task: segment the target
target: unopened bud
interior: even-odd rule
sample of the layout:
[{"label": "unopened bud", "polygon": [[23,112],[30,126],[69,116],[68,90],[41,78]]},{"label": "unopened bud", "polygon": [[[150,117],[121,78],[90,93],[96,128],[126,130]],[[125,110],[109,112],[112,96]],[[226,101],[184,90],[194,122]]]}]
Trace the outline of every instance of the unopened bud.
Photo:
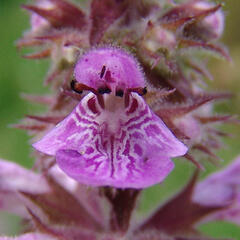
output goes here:
[{"label": "unopened bud", "polygon": [[[49,22],[44,18],[38,14],[34,12],[33,12],[31,16],[31,28],[33,32],[36,32],[48,26],[49,24]],[[49,10],[53,8],[54,6],[50,1],[46,0],[41,0],[43,1],[38,1],[36,6],[46,10]]]},{"label": "unopened bud", "polygon": [[147,32],[146,37],[144,41],[144,44],[147,49],[152,52],[156,52],[159,49],[166,49],[170,50],[175,48],[176,44],[176,39],[174,33],[168,30],[167,30],[162,27],[158,25],[159,26],[154,26],[150,28],[149,29]]},{"label": "unopened bud", "polygon": [[[211,33],[211,38],[216,38],[214,39],[220,38],[224,30],[224,21],[225,19],[223,11],[220,9],[206,17],[202,20],[202,24],[207,28],[208,28],[209,33]],[[215,5],[208,2],[203,1],[199,1],[194,4],[194,7],[200,10],[210,9],[211,8]]]}]

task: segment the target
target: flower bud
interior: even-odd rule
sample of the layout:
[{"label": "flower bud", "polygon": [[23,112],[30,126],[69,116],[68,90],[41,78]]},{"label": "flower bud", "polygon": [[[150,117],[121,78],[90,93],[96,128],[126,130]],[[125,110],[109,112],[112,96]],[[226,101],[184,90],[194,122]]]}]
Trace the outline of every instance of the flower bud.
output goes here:
[{"label": "flower bud", "polygon": [[149,28],[147,31],[146,36],[144,42],[145,47],[150,51],[153,52],[155,52],[160,49],[166,49],[170,50],[175,48],[176,44],[176,39],[174,34],[170,31],[158,25],[150,27]]},{"label": "flower bud", "polygon": [[[224,30],[224,21],[225,19],[223,11],[220,9],[215,12],[204,18],[204,19],[202,22],[202,24],[210,30],[208,31],[212,33],[212,38],[220,38]],[[209,9],[213,7],[214,7],[214,5],[208,2],[201,1],[195,3],[195,8],[202,9]]]},{"label": "flower bud", "polygon": [[[44,18],[38,14],[34,12],[33,12],[31,16],[31,21],[30,19],[31,24],[31,28],[32,32],[36,32],[40,30],[49,26],[49,22]],[[42,8],[46,10],[49,10],[53,8],[55,6],[49,1],[47,0],[37,1],[37,6]]]},{"label": "flower bud", "polygon": [[[185,34],[190,35],[190,37],[193,37],[202,40],[212,40],[220,38],[224,30],[224,20],[225,20],[223,11],[220,9],[218,9],[209,14],[202,19],[198,21],[194,21],[194,22],[187,25],[184,29]],[[192,6],[193,11],[199,12],[204,11],[211,11],[211,9],[214,9],[215,5],[211,3],[203,1],[197,1],[199,2],[195,2]]]}]

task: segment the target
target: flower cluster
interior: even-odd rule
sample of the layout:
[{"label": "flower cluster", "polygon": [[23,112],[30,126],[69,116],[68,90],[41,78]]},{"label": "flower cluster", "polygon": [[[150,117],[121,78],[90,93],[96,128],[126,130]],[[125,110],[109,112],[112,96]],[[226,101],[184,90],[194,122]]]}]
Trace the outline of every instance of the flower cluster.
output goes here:
[{"label": "flower cluster", "polygon": [[[209,160],[215,164],[219,160],[214,150],[221,147],[220,137],[228,135],[216,129],[216,123],[229,122],[237,122],[234,117],[226,115],[213,115],[213,102],[231,97],[229,93],[209,92],[202,87],[205,80],[212,78],[205,65],[209,57],[206,53],[210,52],[214,56],[220,56],[229,61],[230,57],[225,47],[218,43],[224,29],[224,15],[221,4],[217,5],[205,0],[190,0],[177,3],[173,1],[137,0],[92,0],[78,5],[66,0],[37,0],[32,4],[22,6],[31,13],[31,27],[17,43],[17,47],[36,47],[36,52],[23,56],[29,59],[51,58],[51,66],[44,83],[52,87],[54,95],[46,96],[24,95],[27,100],[47,105],[47,112],[41,116],[29,115],[16,127],[28,130],[33,136],[33,142],[36,172],[31,171],[3,160],[0,161],[0,209],[10,211],[21,216],[26,222],[26,233],[15,239],[23,240],[42,239],[78,240],[151,240],[183,240],[206,239],[195,227],[204,222],[218,220],[228,220],[240,225],[240,180],[238,176],[240,171],[239,157],[225,169],[213,174],[201,182],[197,182],[199,171],[204,168],[203,155],[207,155]],[[196,170],[188,184],[179,193],[153,212],[148,218],[137,221],[132,216],[142,189],[163,181],[174,168],[172,158],[181,156],[196,165]],[[4,240],[13,238],[0,237]]]}]

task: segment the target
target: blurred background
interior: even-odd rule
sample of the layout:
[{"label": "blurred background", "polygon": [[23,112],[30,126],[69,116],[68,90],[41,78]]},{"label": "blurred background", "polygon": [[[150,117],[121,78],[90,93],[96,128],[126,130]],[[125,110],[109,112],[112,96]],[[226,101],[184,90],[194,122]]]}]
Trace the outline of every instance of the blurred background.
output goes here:
[{"label": "blurred background", "polygon": [[[48,92],[49,90],[43,87],[42,83],[47,71],[49,63],[48,60],[28,60],[21,58],[21,53],[16,50],[15,43],[29,27],[29,18],[26,11],[20,9],[20,5],[26,2],[23,0],[0,0],[0,30],[1,34],[0,43],[0,158],[16,162],[26,167],[31,168],[34,160],[29,156],[32,150],[29,144],[29,136],[23,131],[11,128],[10,125],[17,123],[27,114],[31,114],[43,111],[41,107],[37,105],[33,105],[21,99],[20,95],[23,93],[34,94],[43,94]],[[212,90],[229,91],[235,93],[235,97],[231,100],[227,102],[221,103],[216,106],[216,112],[238,114],[240,113],[240,33],[239,29],[240,19],[240,1],[234,0],[225,1],[224,9],[226,17],[226,24],[225,33],[222,40],[225,45],[228,46],[233,62],[231,63],[226,62],[221,59],[213,59],[210,63],[210,70],[214,77],[214,81],[209,83]],[[163,201],[180,189],[187,181],[191,175],[192,171],[192,165],[183,160],[175,159],[176,167],[173,172],[161,186],[155,186],[145,191],[140,204],[139,211],[141,214],[154,208],[159,201]],[[232,139],[225,139],[225,148],[220,150],[218,155],[224,160],[223,166],[237,156],[240,152],[240,127],[228,125],[221,128],[233,135]],[[212,237],[224,237],[240,239],[240,228],[230,223],[212,223],[201,226],[200,229]],[[20,230],[20,219],[6,213],[0,213],[0,235],[16,235]],[[206,170],[201,176],[205,176],[216,168],[207,163]]]}]

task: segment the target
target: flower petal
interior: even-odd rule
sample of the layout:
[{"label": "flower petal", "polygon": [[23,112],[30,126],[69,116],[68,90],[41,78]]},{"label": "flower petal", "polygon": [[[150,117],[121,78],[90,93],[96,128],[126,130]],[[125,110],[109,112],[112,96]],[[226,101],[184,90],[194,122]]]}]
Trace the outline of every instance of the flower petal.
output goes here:
[{"label": "flower petal", "polygon": [[25,169],[17,164],[12,162],[6,161],[0,159],[0,192],[1,190],[14,191],[25,191],[33,193],[41,193],[49,191],[49,187],[46,181],[42,175],[33,172],[33,171]]},{"label": "flower petal", "polygon": [[222,210],[217,212],[204,219],[204,221],[210,221],[221,220],[230,221],[239,225],[240,225],[240,156],[227,167],[217,172],[212,174],[206,179],[199,183],[196,187],[193,197],[193,201],[202,205],[207,206],[227,206]]},{"label": "flower petal", "polygon": [[[68,175],[82,183],[97,186],[108,185],[121,188],[143,188],[161,181],[167,176],[174,166],[173,162],[168,158],[161,158],[149,159],[147,163],[141,168],[140,166],[139,171],[135,171],[135,172],[128,168],[129,173],[124,173],[127,171],[120,168],[113,178],[111,174],[111,164],[109,163],[109,159],[101,159],[104,161],[100,170],[93,169],[95,164],[89,166],[88,159],[84,159],[81,154],[74,150],[59,150],[57,153],[57,161],[59,165]],[[122,158],[121,160],[126,160]]]},{"label": "flower petal", "polygon": [[[131,55],[124,51],[117,48],[104,48],[92,50],[80,58],[76,65],[74,73],[77,81],[90,87],[96,89],[106,84],[112,88],[114,88],[114,86],[118,86],[124,89],[127,88],[136,88],[145,86],[145,81],[144,77],[136,60]],[[102,71],[104,66],[106,70]]]},{"label": "flower petal", "polygon": [[57,240],[57,238],[51,236],[46,234],[38,233],[29,233],[16,237],[0,237],[0,240]]},{"label": "flower petal", "polygon": [[236,199],[237,195],[240,195],[240,157],[239,157],[225,168],[217,172],[212,174],[207,178],[198,184],[196,187],[193,200],[201,204],[210,206],[211,205],[226,205],[230,203]]},{"label": "flower petal", "polygon": [[173,167],[170,157],[174,157],[184,155],[188,148],[179,141],[175,137],[160,119],[149,108],[142,97],[135,93],[130,93],[130,100],[128,108],[124,108],[114,105],[115,109],[100,109],[97,103],[97,97],[90,92],[80,103],[71,114],[51,131],[41,140],[33,145],[37,150],[50,155],[55,155],[60,168],[70,176],[79,181],[91,185],[109,185],[124,188],[128,187],[139,188],[146,187],[161,181],[166,177]]},{"label": "flower petal", "polygon": [[9,192],[0,190],[0,210],[3,211],[7,211],[13,214],[23,217],[28,217],[28,213],[26,208],[24,204],[19,195],[15,192]]},{"label": "flower petal", "polygon": [[0,160],[0,210],[6,210],[10,212],[24,217],[28,216],[27,209],[26,211],[25,203],[19,193],[21,191],[29,193],[36,194],[44,193],[50,191],[50,189],[47,183],[44,178],[40,175],[29,170],[25,169],[17,164],[2,160]]}]

